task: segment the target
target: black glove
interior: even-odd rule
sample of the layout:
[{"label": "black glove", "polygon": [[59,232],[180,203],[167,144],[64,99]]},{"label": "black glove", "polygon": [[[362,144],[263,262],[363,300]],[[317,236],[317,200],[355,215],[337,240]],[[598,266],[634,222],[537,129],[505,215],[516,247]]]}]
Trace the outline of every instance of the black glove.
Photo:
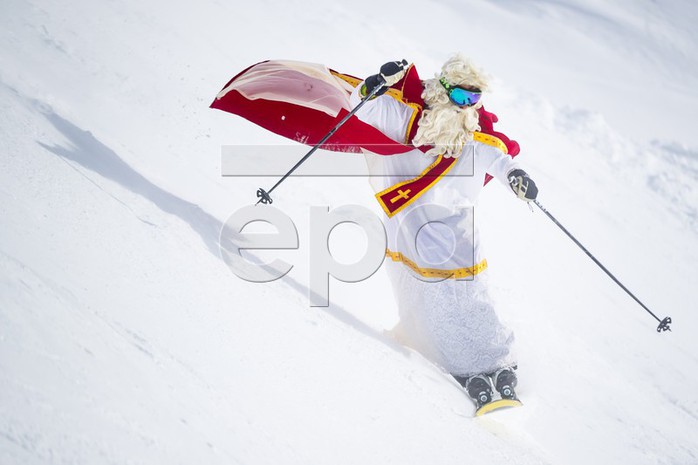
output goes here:
[{"label": "black glove", "polygon": [[373,91],[378,86],[384,84],[384,86],[380,89],[376,95],[381,95],[387,91],[389,87],[400,81],[404,76],[408,65],[407,61],[403,59],[404,60],[389,62],[381,66],[379,74],[369,76],[365,81],[361,91],[362,97],[365,97]]},{"label": "black glove", "polygon": [[538,194],[538,189],[534,181],[530,178],[526,172],[520,169],[513,169],[508,175],[509,184],[517,197],[527,202],[535,200]]}]

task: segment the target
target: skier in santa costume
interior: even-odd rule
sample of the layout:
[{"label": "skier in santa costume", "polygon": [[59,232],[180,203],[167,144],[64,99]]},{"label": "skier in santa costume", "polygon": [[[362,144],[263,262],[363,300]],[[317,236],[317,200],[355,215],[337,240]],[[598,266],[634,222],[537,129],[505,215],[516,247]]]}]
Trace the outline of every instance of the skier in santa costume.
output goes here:
[{"label": "skier in santa costume", "polygon": [[393,156],[377,156],[365,151],[376,197],[388,218],[385,223],[388,238],[387,265],[399,309],[400,321],[393,333],[400,342],[415,349],[453,375],[479,407],[492,401],[494,390],[504,399],[516,399],[515,357],[512,351],[513,333],[500,321],[488,291],[487,278],[487,263],[483,255],[473,213],[480,191],[490,176],[502,182],[524,201],[536,199],[536,185],[512,158],[519,152],[518,144],[492,129],[496,117],[482,108],[481,94],[487,89],[487,78],[467,59],[458,53],[444,64],[439,75],[432,79],[419,80],[414,69],[404,61],[389,62],[381,67],[380,73],[369,77],[354,89],[350,102],[354,107],[377,86],[384,85],[378,96],[365,103],[355,116],[395,141],[414,146],[414,150]]},{"label": "skier in santa costume", "polygon": [[[519,152],[518,144],[493,128],[497,116],[485,110],[480,99],[487,86],[486,77],[465,58],[458,54],[446,62],[437,78],[421,81],[414,66],[404,61],[385,63],[379,73],[363,80],[317,64],[284,60],[268,60],[252,65],[232,78],[217,95],[210,107],[236,114],[275,133],[301,143],[339,152],[364,153],[378,201],[388,218],[384,223],[388,234],[387,265],[399,306],[400,322],[394,331],[396,337],[448,371],[462,384],[478,406],[478,414],[498,407],[493,401],[494,390],[504,399],[499,406],[515,405],[515,359],[512,352],[513,334],[498,318],[487,288],[487,265],[482,252],[473,213],[480,190],[493,176],[511,188],[524,201],[535,200],[538,188],[513,159]],[[363,106],[352,116],[345,116],[363,100]],[[374,98],[365,100],[375,90]]]}]

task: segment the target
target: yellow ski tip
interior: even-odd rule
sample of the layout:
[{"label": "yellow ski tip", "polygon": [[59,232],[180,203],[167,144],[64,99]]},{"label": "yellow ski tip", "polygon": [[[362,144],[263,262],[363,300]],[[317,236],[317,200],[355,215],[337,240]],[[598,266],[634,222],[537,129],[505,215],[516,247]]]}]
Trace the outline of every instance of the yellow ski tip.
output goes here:
[{"label": "yellow ski tip", "polygon": [[490,412],[504,408],[518,407],[524,405],[519,400],[507,399],[500,399],[489,403],[484,405],[476,411],[475,416],[481,416]]}]

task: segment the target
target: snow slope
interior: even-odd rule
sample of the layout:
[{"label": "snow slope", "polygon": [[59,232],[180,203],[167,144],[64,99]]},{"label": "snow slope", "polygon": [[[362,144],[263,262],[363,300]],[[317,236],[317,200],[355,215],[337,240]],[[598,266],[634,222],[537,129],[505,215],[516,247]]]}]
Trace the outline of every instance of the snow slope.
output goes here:
[{"label": "snow slope", "polygon": [[[236,4],[204,0],[195,7],[161,1],[53,2],[4,0],[0,6],[0,432],[0,464],[81,463],[445,463],[698,464],[698,428],[696,318],[691,306],[698,258],[698,147],[690,134],[697,115],[696,6],[691,2],[541,0],[529,1],[450,2],[328,4],[319,0]],[[489,106],[524,148],[521,158],[541,188],[540,201],[658,315],[674,317],[673,333],[656,334],[653,320],[602,273],[539,211],[532,213],[500,186],[487,187],[478,211],[502,312],[517,333],[523,408],[474,420],[472,405],[452,380],[418,355],[393,343],[383,332],[395,323],[396,312],[383,271],[358,284],[331,281],[331,307],[308,307],[308,206],[359,204],[378,212],[363,178],[291,179],[279,190],[276,201],[298,226],[301,249],[280,254],[297,265],[285,279],[262,286],[235,278],[219,257],[218,234],[229,214],[253,201],[256,188],[274,180],[220,177],[221,145],[286,143],[243,120],[206,107],[228,78],[253,62],[277,57],[319,62],[356,75],[372,74],[385,60],[404,57],[418,64],[422,76],[430,76],[450,53],[460,50],[471,55],[497,78]],[[352,228],[339,227],[330,244],[348,261],[360,256],[364,246]]]}]

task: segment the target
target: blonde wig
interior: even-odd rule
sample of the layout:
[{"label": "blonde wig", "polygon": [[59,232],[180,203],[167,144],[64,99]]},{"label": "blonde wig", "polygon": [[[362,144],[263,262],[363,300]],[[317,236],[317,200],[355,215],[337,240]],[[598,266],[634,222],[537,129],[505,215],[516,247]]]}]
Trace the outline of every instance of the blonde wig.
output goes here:
[{"label": "blonde wig", "polygon": [[476,88],[485,91],[488,87],[488,80],[486,75],[472,64],[472,62],[461,54],[456,54],[444,64],[440,73],[435,78],[424,81],[424,90],[422,94],[426,107],[418,124],[418,129],[413,141],[414,146],[421,146],[434,145],[426,155],[437,156],[442,154],[446,157],[458,157],[461,153],[466,142],[473,140],[473,133],[479,129],[477,109],[483,105],[479,102],[473,106],[461,108],[451,102],[445,89],[438,80],[443,78],[448,84]]}]

